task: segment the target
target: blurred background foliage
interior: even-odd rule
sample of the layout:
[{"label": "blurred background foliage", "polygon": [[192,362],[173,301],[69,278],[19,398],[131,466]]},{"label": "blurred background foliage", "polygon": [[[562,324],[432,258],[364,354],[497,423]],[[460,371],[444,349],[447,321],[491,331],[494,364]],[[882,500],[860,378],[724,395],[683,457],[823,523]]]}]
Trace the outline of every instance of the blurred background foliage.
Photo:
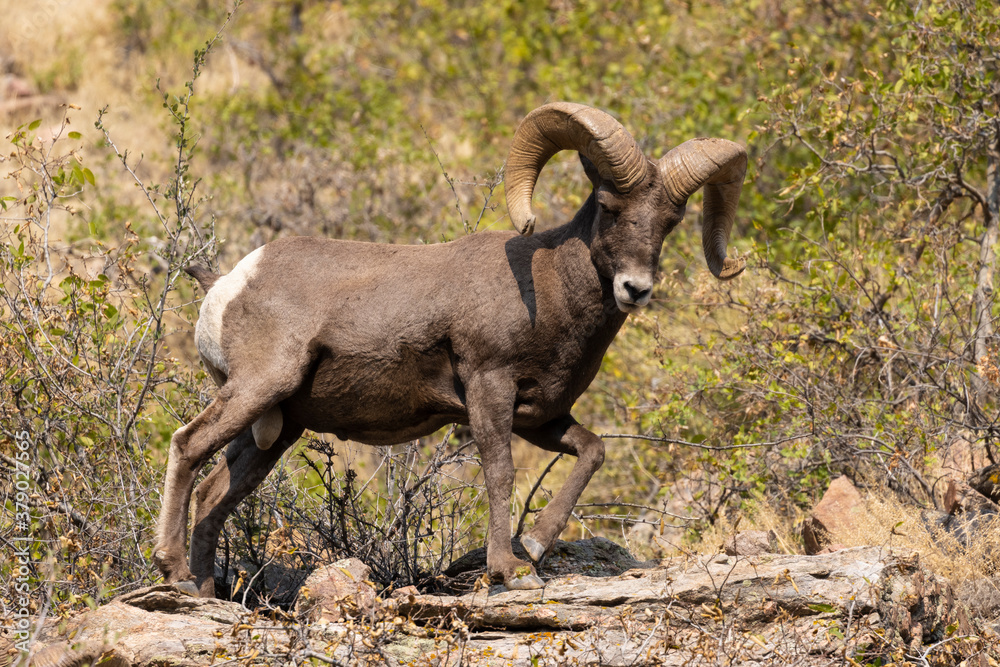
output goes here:
[{"label": "blurred background foliage", "polygon": [[[601,107],[619,118],[651,158],[694,136],[716,136],[746,142],[752,159],[733,236],[734,252],[750,259],[747,272],[733,283],[715,283],[700,256],[700,194],[691,199],[687,223],[667,238],[652,306],[629,320],[574,414],[608,441],[608,460],[581,501],[608,507],[580,507],[565,536],[608,535],[647,555],[695,547],[718,523],[769,516],[788,550],[800,548],[795,525],[833,477],[847,471],[858,484],[888,490],[910,508],[936,508],[947,466],[995,463],[998,430],[994,279],[1000,210],[1000,8],[987,0],[937,0],[927,3],[752,0],[745,2],[357,2],[262,0],[241,5],[195,76],[191,59],[226,21],[232,6],[208,0],[43,0],[33,7],[7,0],[0,38],[4,147],[0,427],[5,467],[16,470],[14,434],[30,433],[36,604],[64,611],[156,579],[149,555],[168,437],[212,397],[191,342],[198,295],[179,270],[196,259],[226,271],[253,248],[282,235],[302,234],[394,243],[433,243],[488,229],[508,230],[500,173],[512,133],[528,110],[560,98]],[[366,549],[385,585],[424,581],[449,563],[442,556],[482,544],[477,468],[462,429],[387,454],[315,437],[296,448],[227,528],[221,569],[237,590],[267,563],[307,569],[315,560]],[[576,157],[563,154],[546,167],[535,196],[540,227],[566,222],[590,193]],[[549,458],[519,444],[515,521]],[[415,550],[380,552],[379,528],[419,543]],[[538,507],[569,470],[559,461],[530,502]],[[2,535],[16,534],[13,487],[5,487]],[[4,580],[13,564],[0,560]]]}]

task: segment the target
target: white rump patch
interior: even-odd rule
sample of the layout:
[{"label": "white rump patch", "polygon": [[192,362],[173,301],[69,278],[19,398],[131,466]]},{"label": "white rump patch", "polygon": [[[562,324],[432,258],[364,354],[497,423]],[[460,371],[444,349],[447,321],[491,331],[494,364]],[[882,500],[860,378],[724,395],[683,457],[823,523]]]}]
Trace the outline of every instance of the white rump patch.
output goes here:
[{"label": "white rump patch", "polygon": [[228,376],[230,371],[229,366],[223,352],[223,317],[229,303],[241,292],[256,273],[263,251],[263,247],[255,250],[242,259],[230,273],[220,277],[206,295],[201,307],[199,318],[195,330],[195,342],[200,353],[211,366]]},{"label": "white rump patch", "polygon": [[276,442],[282,430],[283,420],[282,412],[278,406],[272,406],[253,424],[252,429],[253,436],[257,447],[262,450],[267,450]]}]

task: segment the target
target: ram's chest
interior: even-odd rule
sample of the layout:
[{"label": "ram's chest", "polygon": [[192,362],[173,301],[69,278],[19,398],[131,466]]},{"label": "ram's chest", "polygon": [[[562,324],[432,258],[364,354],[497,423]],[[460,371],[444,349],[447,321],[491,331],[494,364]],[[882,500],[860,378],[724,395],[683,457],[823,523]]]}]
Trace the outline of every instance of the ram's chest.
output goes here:
[{"label": "ram's chest", "polygon": [[560,329],[549,345],[539,345],[519,368],[517,375],[517,394],[515,409],[517,420],[530,427],[532,421],[540,423],[567,414],[575,402],[587,389],[599,371],[605,354],[626,316],[616,309],[603,311],[599,316],[592,316],[591,326]]}]

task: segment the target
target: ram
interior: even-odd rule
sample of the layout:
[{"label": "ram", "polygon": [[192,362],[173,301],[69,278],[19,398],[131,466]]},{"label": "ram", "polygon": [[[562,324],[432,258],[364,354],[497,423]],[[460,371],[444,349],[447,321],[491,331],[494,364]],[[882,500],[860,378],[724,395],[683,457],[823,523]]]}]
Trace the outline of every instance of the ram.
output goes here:
[{"label": "ram", "polygon": [[[520,541],[533,561],[539,562],[553,545],[583,490],[604,460],[604,442],[570,416],[572,406],[596,376],[606,350],[627,317],[649,302],[664,238],[683,218],[688,197],[704,185],[702,239],[709,270],[723,281],[739,274],[746,263],[725,255],[748,160],[743,146],[722,139],[694,139],[674,148],[656,162],[645,157],[632,136],[605,111],[560,101],[533,110],[517,128],[506,165],[505,182],[509,214],[520,233],[480,232],[449,243],[417,246],[386,245],[302,237],[279,239],[252,252],[223,277],[197,266],[188,269],[206,291],[194,337],[204,363],[220,390],[209,406],[172,436],[153,558],[167,580],[203,596],[214,596],[214,562],[219,533],[228,514],[260,484],[282,454],[307,429],[380,447],[425,436],[450,423],[468,424],[479,450],[489,502],[487,570],[510,589],[542,587],[534,567],[512,555],[509,510],[513,479],[512,433],[543,449],[577,457],[568,479]],[[593,190],[571,222],[535,234],[531,198],[541,168],[559,150],[577,150]],[[196,490],[190,561],[184,556],[190,498],[199,469],[228,443],[224,455]]]}]

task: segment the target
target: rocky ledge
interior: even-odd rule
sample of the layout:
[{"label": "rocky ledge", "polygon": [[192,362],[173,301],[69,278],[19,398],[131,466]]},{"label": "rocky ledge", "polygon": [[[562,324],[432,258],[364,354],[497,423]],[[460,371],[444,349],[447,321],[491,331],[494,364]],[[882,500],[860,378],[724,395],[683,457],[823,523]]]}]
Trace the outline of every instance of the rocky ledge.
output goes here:
[{"label": "rocky ledge", "polygon": [[605,539],[560,544],[547,571],[557,573],[541,591],[507,591],[466,576],[467,593],[431,595],[404,588],[383,598],[375,596],[358,561],[342,561],[314,574],[304,586],[295,612],[248,610],[237,603],[191,598],[166,585],[137,590],[43,633],[29,664],[47,667],[81,667],[90,663],[122,667],[200,666],[214,664],[531,665],[740,664],[837,665],[873,662],[875,657],[896,655],[919,664],[987,665],[997,637],[989,629],[971,621],[951,589],[922,569],[915,555],[876,547],[858,547],[809,556],[772,554],[692,556],[640,563]]}]

